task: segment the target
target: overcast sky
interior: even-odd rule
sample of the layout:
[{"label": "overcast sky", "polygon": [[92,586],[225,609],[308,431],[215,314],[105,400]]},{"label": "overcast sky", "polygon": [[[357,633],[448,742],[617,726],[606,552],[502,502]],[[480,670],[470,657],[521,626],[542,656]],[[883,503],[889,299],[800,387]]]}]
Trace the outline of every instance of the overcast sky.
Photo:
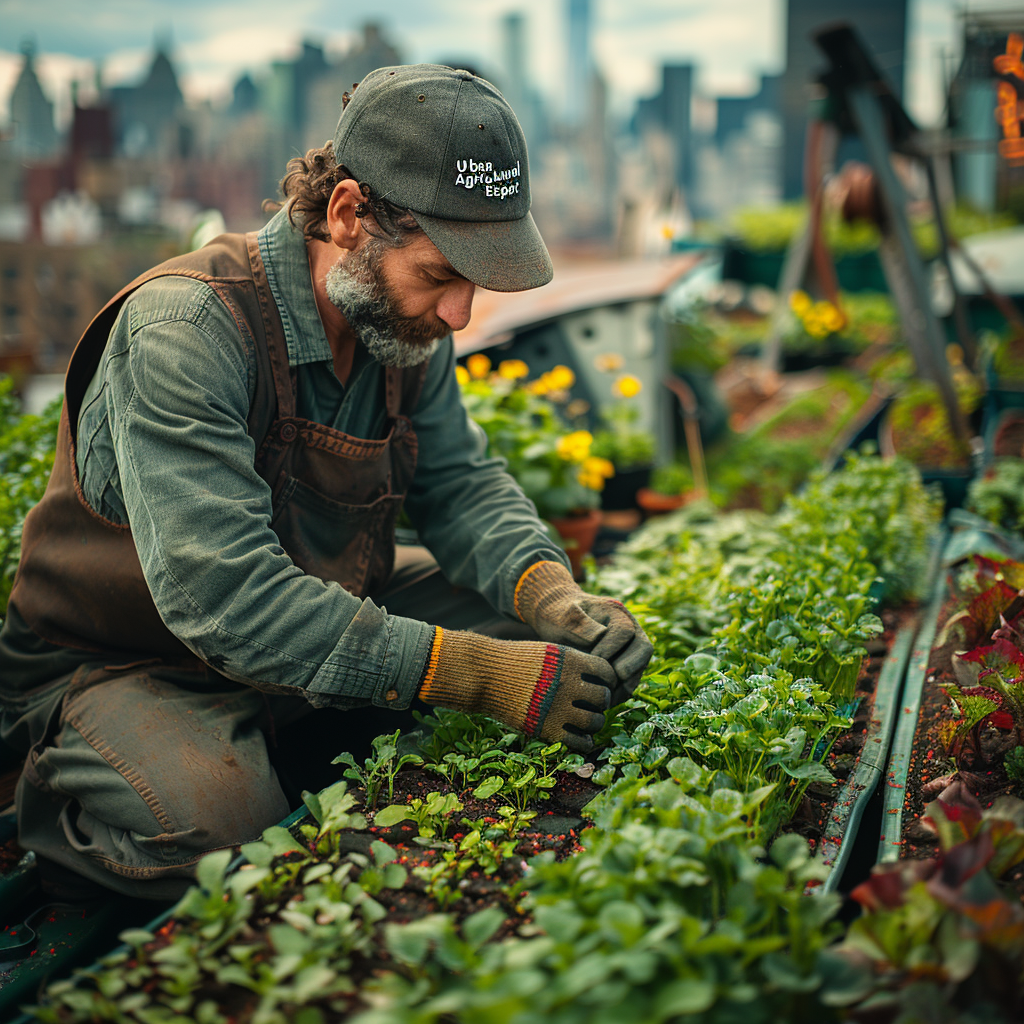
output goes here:
[{"label": "overcast sky", "polygon": [[[7,119],[7,100],[21,62],[20,48],[26,38],[34,41],[43,88],[66,112],[71,78],[92,79],[94,61],[102,58],[104,84],[136,82],[150,62],[155,37],[169,36],[181,83],[189,100],[224,99],[243,70],[255,75],[271,61],[294,55],[302,38],[317,40],[331,50],[346,50],[365,21],[378,20],[409,62],[466,58],[483,73],[500,71],[499,25],[502,15],[517,9],[527,17],[531,75],[544,93],[556,101],[565,70],[565,0],[287,0],[0,0],[0,124]],[[759,74],[780,72],[784,63],[784,0],[592,0],[595,56],[612,89],[615,110],[626,114],[638,97],[656,91],[660,65],[667,61],[691,61],[698,66],[698,87],[709,96],[752,92]],[[964,8],[1024,10],[1024,0],[910,0],[907,107],[922,125],[934,123],[940,112],[940,51],[956,52],[956,11]]]}]

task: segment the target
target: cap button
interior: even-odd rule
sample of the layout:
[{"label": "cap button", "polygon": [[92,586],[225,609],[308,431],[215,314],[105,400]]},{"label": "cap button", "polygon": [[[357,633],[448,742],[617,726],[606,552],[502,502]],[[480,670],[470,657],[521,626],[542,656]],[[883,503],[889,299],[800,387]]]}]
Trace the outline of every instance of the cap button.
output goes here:
[{"label": "cap button", "polygon": [[471,81],[474,76],[469,72],[461,69],[458,73],[459,78],[464,81]]}]

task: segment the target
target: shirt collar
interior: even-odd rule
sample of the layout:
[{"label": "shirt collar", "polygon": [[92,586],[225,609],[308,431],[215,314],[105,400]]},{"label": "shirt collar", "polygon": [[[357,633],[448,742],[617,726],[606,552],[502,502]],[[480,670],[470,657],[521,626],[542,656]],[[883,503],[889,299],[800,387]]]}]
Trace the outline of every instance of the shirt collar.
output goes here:
[{"label": "shirt collar", "polygon": [[270,289],[280,313],[287,346],[289,366],[332,360],[332,355],[317,309],[312,287],[306,246],[301,227],[294,225],[288,220],[287,207],[278,212],[259,233],[258,242]]}]

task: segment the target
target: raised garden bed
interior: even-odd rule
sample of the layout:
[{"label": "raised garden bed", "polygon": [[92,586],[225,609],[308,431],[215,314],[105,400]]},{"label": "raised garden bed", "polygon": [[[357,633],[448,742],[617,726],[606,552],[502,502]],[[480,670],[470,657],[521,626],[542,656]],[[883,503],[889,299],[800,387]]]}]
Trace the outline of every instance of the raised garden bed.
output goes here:
[{"label": "raised garden bed", "polygon": [[[439,713],[417,750],[382,736],[369,763],[345,762],[346,782],[307,799],[311,815],[240,849],[247,865],[224,851],[203,860],[198,881],[170,918],[125,936],[128,946],[76,980],[53,985],[35,1015],[47,1021],[138,1020],[369,1022],[472,1020],[610,1022],[626,1003],[638,1020],[665,1021],[700,1013],[708,1020],[830,1020],[849,980],[849,966],[824,954],[839,932],[833,865],[812,856],[802,836],[779,833],[815,783],[832,783],[829,752],[852,724],[846,712],[857,691],[867,646],[880,638],[890,664],[904,655],[903,617],[886,612],[888,630],[872,613],[876,577],[888,579],[896,608],[912,602],[938,516],[937,505],[908,468],[852,455],[842,473],[818,477],[776,517],[689,508],[654,524],[626,543],[591,586],[627,599],[655,642],[656,656],[640,689],[611,715],[592,769],[543,744],[519,746],[499,727]],[[882,661],[864,737],[880,744],[893,716],[877,703],[894,685]],[[881,760],[865,751],[864,766]]]},{"label": "raised garden bed", "polygon": [[[992,650],[992,634],[1000,628],[1000,617],[1013,603],[1016,590],[1024,584],[1024,565],[998,552],[998,534],[979,534],[984,553],[967,556],[962,542],[955,553],[958,559],[937,586],[915,652],[904,693],[904,711],[891,762],[879,861],[935,857],[939,847],[939,835],[925,822],[927,805],[954,782],[962,784],[986,808],[1001,797],[1024,794],[1024,776],[1011,767],[1022,739],[1013,703],[986,685],[985,666],[972,688],[953,665],[972,650]],[[1009,673],[1001,661],[999,671],[1012,698],[1021,667],[1011,663]],[[1006,877],[1024,897],[1024,867],[1017,867]]]}]

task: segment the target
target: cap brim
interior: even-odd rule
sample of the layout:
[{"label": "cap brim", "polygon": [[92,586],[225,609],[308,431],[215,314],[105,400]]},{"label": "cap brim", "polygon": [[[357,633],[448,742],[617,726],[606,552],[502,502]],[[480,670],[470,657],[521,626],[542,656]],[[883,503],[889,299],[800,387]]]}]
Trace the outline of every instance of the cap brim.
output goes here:
[{"label": "cap brim", "polygon": [[489,290],[509,292],[527,290],[547,284],[553,278],[553,267],[548,251],[531,214],[516,220],[487,222],[441,219],[410,211],[429,239],[448,260],[456,271],[474,284]]}]

